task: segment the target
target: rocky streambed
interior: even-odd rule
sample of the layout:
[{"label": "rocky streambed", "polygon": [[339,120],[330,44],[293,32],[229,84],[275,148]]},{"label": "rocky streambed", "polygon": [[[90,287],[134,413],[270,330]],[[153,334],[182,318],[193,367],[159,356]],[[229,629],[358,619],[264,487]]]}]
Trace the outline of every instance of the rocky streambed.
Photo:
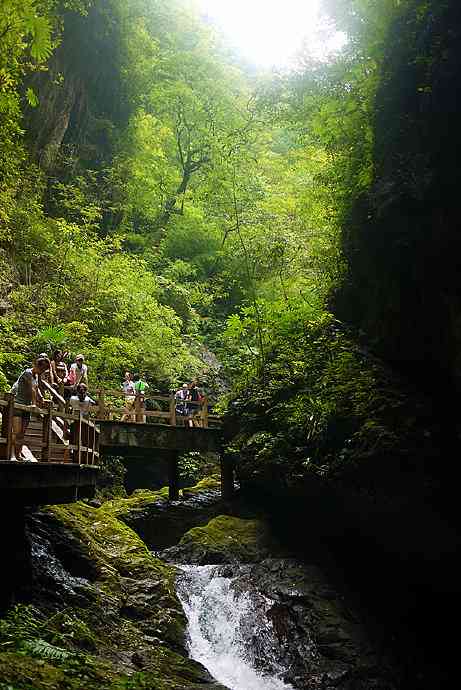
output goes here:
[{"label": "rocky streambed", "polygon": [[97,689],[192,690],[205,687],[211,690],[278,690],[283,688],[364,690],[368,689],[393,690],[400,687],[394,665],[381,653],[362,620],[317,564],[300,564],[275,542],[264,519],[237,505],[230,514],[224,514],[216,480],[211,479],[188,491],[182,500],[170,505],[164,492],[137,492],[127,499],[110,500],[100,506],[81,503],[34,512],[27,518],[32,562],[28,587],[16,593],[16,601],[0,622],[0,689],[5,690],[90,690]]}]

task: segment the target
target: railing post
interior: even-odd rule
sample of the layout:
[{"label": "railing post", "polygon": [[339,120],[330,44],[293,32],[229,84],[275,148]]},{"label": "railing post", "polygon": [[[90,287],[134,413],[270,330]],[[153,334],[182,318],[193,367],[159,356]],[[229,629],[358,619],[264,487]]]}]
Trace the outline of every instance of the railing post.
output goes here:
[{"label": "railing post", "polygon": [[82,414],[79,410],[78,416],[73,423],[72,430],[72,445],[77,447],[73,451],[74,455],[73,458],[73,462],[80,465],[81,463],[81,436],[82,418]]},{"label": "railing post", "polygon": [[[93,459],[94,457],[94,452],[99,452],[99,429],[98,431],[95,424],[94,431],[94,436],[93,455]],[[98,464],[100,464],[100,456],[98,459]]]},{"label": "railing post", "polygon": [[208,400],[206,396],[202,399],[201,415],[202,425],[203,428],[208,428]]},{"label": "railing post", "polygon": [[6,445],[0,445],[0,453],[4,447],[4,460],[9,461],[11,458],[13,442],[13,426],[14,406],[15,396],[11,393],[4,393],[4,397],[8,404],[7,407],[4,407],[2,413],[2,435],[6,440]]},{"label": "railing post", "polygon": [[[61,398],[65,399],[64,397],[65,391],[63,382],[61,382],[58,386],[58,391]],[[59,403],[58,408],[60,412],[64,413],[65,411],[65,402],[64,405],[60,402]]]},{"label": "railing post", "polygon": [[144,411],[145,407],[144,402],[144,396],[138,392],[135,399],[135,403],[136,423],[144,423]]},{"label": "railing post", "polygon": [[169,408],[170,414],[170,419],[169,417],[170,424],[171,426],[175,426],[177,425],[176,416],[176,401],[174,393],[170,398]]},{"label": "railing post", "polygon": [[95,423],[93,423],[92,432],[91,454],[91,464],[95,466],[95,456],[96,436],[96,427]]},{"label": "railing post", "polygon": [[100,389],[98,392],[98,415],[100,419],[106,419],[105,397],[105,393],[104,389]]},{"label": "railing post", "polygon": [[51,442],[52,422],[52,413],[53,407],[51,401],[44,402],[44,406],[46,413],[42,418],[42,441],[43,443],[41,455],[42,461],[49,462],[51,458],[51,451],[50,446]]}]

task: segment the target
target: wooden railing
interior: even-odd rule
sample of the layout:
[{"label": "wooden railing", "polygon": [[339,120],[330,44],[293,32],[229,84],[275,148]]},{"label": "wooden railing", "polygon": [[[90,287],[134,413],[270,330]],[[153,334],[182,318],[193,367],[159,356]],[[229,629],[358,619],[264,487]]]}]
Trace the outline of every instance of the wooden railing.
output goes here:
[{"label": "wooden railing", "polygon": [[[136,395],[133,404],[127,405],[122,403],[128,398],[125,393],[121,391],[99,389],[96,398],[97,405],[96,412],[97,419],[104,420],[117,420],[143,424],[148,423],[153,423],[171,426],[192,426],[204,428],[218,427],[222,424],[219,416],[210,414],[210,403],[206,397],[199,401],[183,401],[175,398],[174,394],[170,395]],[[146,409],[146,401],[157,406],[155,410]],[[188,413],[180,414],[176,411],[177,406],[182,406]],[[121,400],[121,404],[114,404],[116,400]]]},{"label": "wooden railing", "polygon": [[[99,466],[99,428],[95,422],[83,416],[81,412],[70,412],[64,399],[46,384],[46,389],[51,389],[52,399],[59,403],[59,408],[54,407],[52,401],[44,401],[40,407],[23,405],[16,403],[14,394],[2,393],[0,400],[1,426],[0,431],[0,461],[8,461],[11,457],[13,449],[13,417],[15,411],[29,412],[32,418],[41,420],[41,438],[34,438],[34,445],[40,449],[41,462],[55,462]],[[27,430],[24,445],[28,445]]]}]

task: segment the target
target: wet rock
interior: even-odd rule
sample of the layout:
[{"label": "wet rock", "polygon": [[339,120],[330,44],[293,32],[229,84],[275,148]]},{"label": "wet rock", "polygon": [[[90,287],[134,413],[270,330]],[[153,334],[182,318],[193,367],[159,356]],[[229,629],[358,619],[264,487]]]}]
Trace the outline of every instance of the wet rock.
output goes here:
[{"label": "wet rock", "polygon": [[35,651],[30,657],[25,649],[9,644],[7,648],[0,648],[0,679],[13,688],[32,687],[37,690],[111,690],[115,687],[142,687],[148,690],[197,690],[204,687],[225,690],[213,681],[204,667],[188,658],[185,648],[186,620],[175,591],[176,570],[155,558],[142,541],[129,527],[105,510],[93,508],[84,502],[70,505],[56,506],[32,517],[29,524],[35,575],[28,597],[33,608],[16,608],[9,624],[2,625],[2,634],[13,625],[11,635],[18,635],[17,626],[22,614],[21,631],[27,627],[31,648],[45,644],[56,650],[56,658],[47,656],[46,661]]},{"label": "wet rock", "polygon": [[329,688],[340,688],[344,690],[370,690],[374,688],[382,690],[394,690],[399,686],[398,675],[391,661],[382,657],[371,642],[365,626],[356,612],[351,615],[350,608],[344,604],[342,595],[332,588],[319,568],[312,566],[304,566],[290,559],[269,559],[257,564],[246,566],[235,573],[233,588],[239,595],[251,598],[252,614],[245,624],[249,630],[253,629],[264,630],[264,626],[270,625],[274,635],[268,635],[254,644],[250,639],[247,652],[253,656],[255,665],[269,673],[274,672],[282,666],[286,669],[285,680],[296,688],[325,690]]}]

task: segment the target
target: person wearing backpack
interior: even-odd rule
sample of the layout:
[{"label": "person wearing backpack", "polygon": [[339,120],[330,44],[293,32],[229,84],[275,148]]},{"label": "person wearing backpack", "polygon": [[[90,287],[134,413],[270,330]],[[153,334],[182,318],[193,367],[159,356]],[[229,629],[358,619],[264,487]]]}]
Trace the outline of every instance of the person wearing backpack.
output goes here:
[{"label": "person wearing backpack", "polygon": [[197,418],[194,424],[194,416],[196,419],[201,408],[197,403],[201,402],[202,396],[195,380],[190,385],[187,399],[188,401],[197,404],[188,405],[188,426],[192,428],[195,424],[196,426]]}]

